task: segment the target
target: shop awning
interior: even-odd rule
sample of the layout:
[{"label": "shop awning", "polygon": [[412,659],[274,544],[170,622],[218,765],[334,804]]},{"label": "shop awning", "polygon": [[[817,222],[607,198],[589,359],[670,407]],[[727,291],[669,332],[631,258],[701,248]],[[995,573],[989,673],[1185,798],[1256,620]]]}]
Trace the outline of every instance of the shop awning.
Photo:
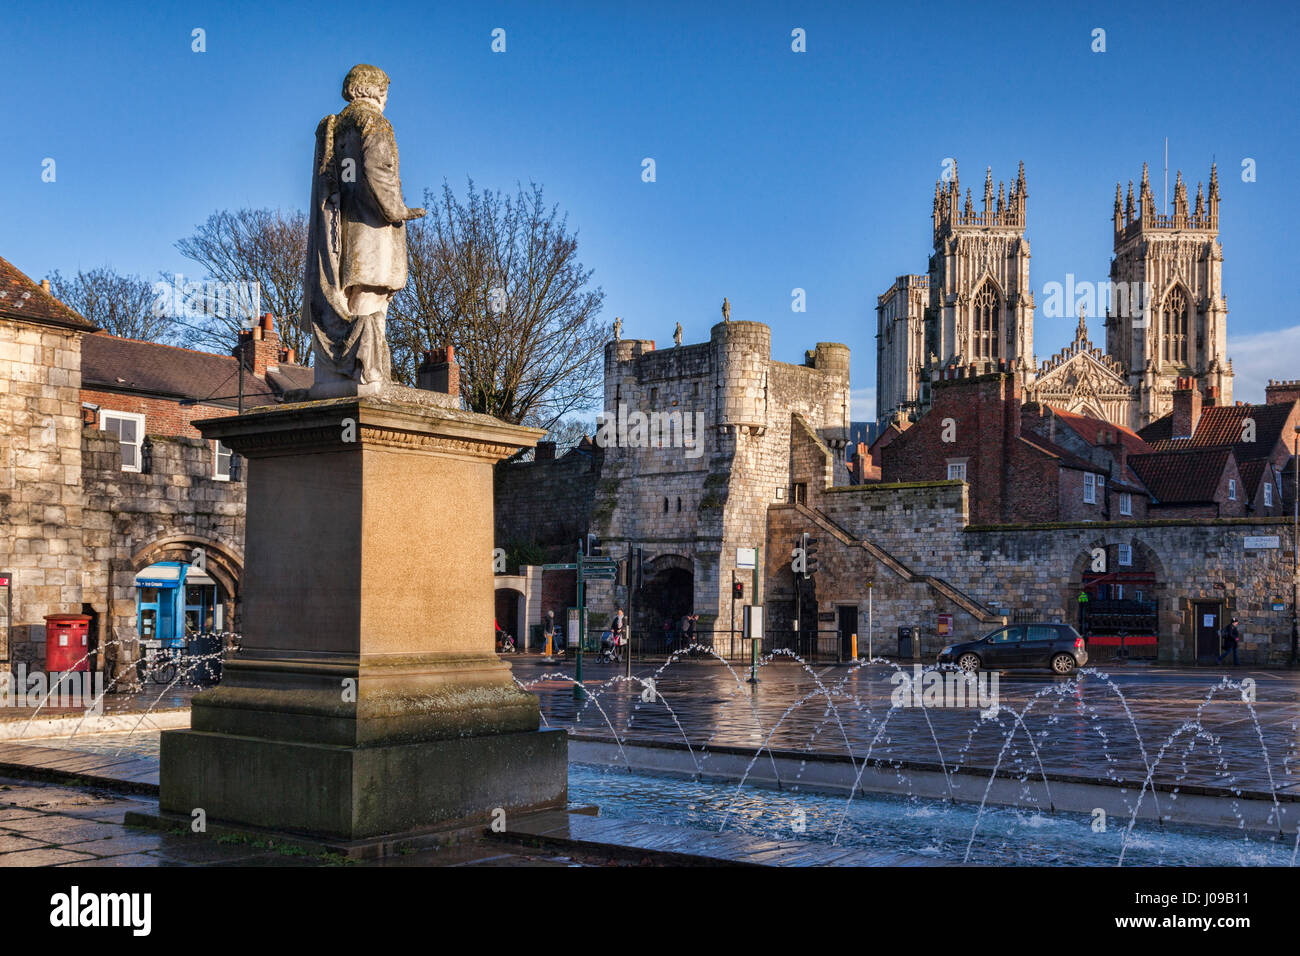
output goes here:
[{"label": "shop awning", "polygon": [[137,573],[134,582],[137,587],[161,587],[174,588],[179,586],[181,576],[182,566],[174,563],[159,563],[148,566]]},{"label": "shop awning", "polygon": [[192,565],[185,577],[185,585],[215,585],[216,581],[205,572],[197,570]]}]

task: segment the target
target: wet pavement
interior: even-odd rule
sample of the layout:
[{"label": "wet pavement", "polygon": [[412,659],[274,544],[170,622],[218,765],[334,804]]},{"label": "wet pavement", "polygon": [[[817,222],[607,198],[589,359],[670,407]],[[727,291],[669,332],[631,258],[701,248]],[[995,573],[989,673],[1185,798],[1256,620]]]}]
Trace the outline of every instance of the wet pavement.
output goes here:
[{"label": "wet pavement", "polygon": [[[984,720],[977,706],[893,707],[894,667],[803,666],[780,659],[759,668],[759,685],[746,684],[749,668],[696,661],[635,665],[630,683],[619,666],[584,663],[585,702],[573,700],[573,663],[547,665],[537,660],[512,659],[516,680],[540,696],[545,723],[581,734],[635,741],[688,742],[694,748],[716,746],[839,754],[916,765],[992,768],[1028,776],[1047,774],[1141,784],[1146,777],[1172,786],[1300,794],[1297,724],[1300,719],[1300,672],[1228,668],[1191,670],[1132,665],[1085,671],[1069,679],[1025,671],[998,675],[996,716]],[[653,692],[643,679],[654,679]]]},{"label": "wet pavement", "polygon": [[[1300,797],[1296,728],[1300,718],[1300,672],[1237,669],[1189,670],[1134,665],[1086,671],[1069,679],[1027,672],[998,674],[995,707],[982,712],[974,694],[968,706],[898,706],[902,683],[893,667],[810,666],[777,659],[758,668],[759,684],[747,684],[748,668],[696,660],[634,665],[634,680],[624,680],[622,667],[584,663],[586,700],[574,701],[571,665],[512,658],[516,679],[540,697],[544,723],[583,736],[662,744],[844,755],[905,767],[994,768],[1029,780],[1044,774],[1138,785],[1147,777],[1173,788]],[[141,723],[142,731],[0,740],[0,866],[327,865],[345,862],[290,846],[230,837],[214,839],[124,826],[126,812],[156,813],[158,731]],[[696,830],[673,834],[633,819],[618,827],[602,820],[535,824],[531,845],[484,835],[450,848],[413,852],[383,861],[382,865],[637,865],[636,853],[697,852]],[[722,839],[702,853],[716,863],[813,862],[816,853],[801,845],[760,845],[753,835]],[[157,691],[117,699],[119,715],[157,710]],[[181,689],[172,705],[183,707],[194,690]],[[621,844],[618,852],[600,850],[603,841]]]},{"label": "wet pavement", "polygon": [[[128,693],[104,693],[102,699],[102,711],[105,716],[139,715],[189,708],[191,698],[203,689],[189,684],[161,685],[147,683],[141,689]],[[22,724],[34,720],[42,721],[51,718],[81,718],[86,712],[86,706],[68,707],[52,706],[57,703],[57,698],[52,698],[50,702],[38,707],[33,706],[21,707],[8,706],[0,707],[0,724]]]},{"label": "wet pavement", "polygon": [[376,862],[355,863],[332,854],[312,854],[292,844],[242,838],[191,835],[182,830],[167,832],[125,826],[126,812],[157,813],[157,801],[83,787],[65,786],[0,777],[0,867],[45,866],[98,867],[135,866],[324,866],[337,865],[428,866],[532,866],[631,865],[627,860],[613,858],[596,848],[565,850],[518,847],[485,837],[468,839],[454,846],[407,853]]}]

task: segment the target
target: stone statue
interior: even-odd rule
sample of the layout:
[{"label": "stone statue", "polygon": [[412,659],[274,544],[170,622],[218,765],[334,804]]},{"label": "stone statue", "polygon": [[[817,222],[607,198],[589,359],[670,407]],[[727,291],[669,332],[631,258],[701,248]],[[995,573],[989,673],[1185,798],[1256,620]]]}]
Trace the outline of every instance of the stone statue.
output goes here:
[{"label": "stone statue", "polygon": [[613,333],[615,341],[619,341],[621,337],[622,323],[621,317],[616,317],[616,318],[613,324]]},{"label": "stone statue", "polygon": [[390,355],[385,335],[386,315],[391,299],[407,282],[406,222],[424,216],[426,209],[407,207],[402,196],[393,127],[384,116],[389,78],[381,69],[361,63],[350,70],[343,82],[342,95],[349,105],[339,114],[325,117],[317,126],[301,325],[313,343],[316,388],[325,383],[354,382],[363,385],[383,385],[390,380]]},{"label": "stone statue", "polygon": [[680,322],[678,322],[673,336],[674,342],[676,346],[681,346],[683,339],[683,331]]},{"label": "stone statue", "polygon": [[730,322],[730,314],[731,310],[729,301],[725,296],[722,305],[722,312],[725,324]]}]

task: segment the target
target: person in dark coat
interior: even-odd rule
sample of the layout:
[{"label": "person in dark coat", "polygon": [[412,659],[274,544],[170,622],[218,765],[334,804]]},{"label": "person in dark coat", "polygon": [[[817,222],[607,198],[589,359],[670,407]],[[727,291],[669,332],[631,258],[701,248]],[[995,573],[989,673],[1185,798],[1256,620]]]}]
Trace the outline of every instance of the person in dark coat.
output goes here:
[{"label": "person in dark coat", "polygon": [[1222,663],[1226,656],[1231,652],[1233,660],[1233,666],[1239,666],[1237,649],[1240,638],[1240,632],[1238,624],[1238,619],[1234,616],[1228,626],[1222,632],[1222,645],[1223,651],[1215,663]]}]

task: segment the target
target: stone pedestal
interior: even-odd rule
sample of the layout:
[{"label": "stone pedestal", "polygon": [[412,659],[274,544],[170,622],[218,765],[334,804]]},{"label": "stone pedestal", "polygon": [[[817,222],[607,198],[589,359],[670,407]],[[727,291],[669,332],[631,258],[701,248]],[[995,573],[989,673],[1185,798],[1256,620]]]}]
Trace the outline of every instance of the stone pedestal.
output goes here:
[{"label": "stone pedestal", "polygon": [[382,394],[285,405],[197,423],[206,438],[220,441],[248,459],[246,562],[243,581],[242,652],[227,664],[221,686],[194,697],[191,729],[162,734],[160,810],[188,816],[201,807],[209,819],[351,842],[445,825],[487,822],[492,814],[565,806],[568,752],[563,732],[539,731],[539,701],[515,685],[508,665],[494,655],[492,465],[543,434],[448,406],[445,396],[391,388]]}]

